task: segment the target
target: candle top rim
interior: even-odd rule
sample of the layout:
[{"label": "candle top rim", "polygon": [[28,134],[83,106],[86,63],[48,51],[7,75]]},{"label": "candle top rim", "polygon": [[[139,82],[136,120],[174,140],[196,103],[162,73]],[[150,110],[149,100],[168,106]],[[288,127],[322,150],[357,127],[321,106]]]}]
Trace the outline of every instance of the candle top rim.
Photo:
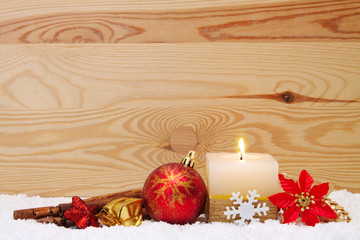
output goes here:
[{"label": "candle top rim", "polygon": [[[234,154],[238,154],[240,153],[232,152],[207,152],[206,155],[221,155],[230,154],[228,155]],[[267,153],[257,153],[247,152],[244,154],[249,155],[264,155],[273,156]]]},{"label": "candle top rim", "polygon": [[206,156],[207,160],[210,159],[213,161],[218,161],[225,162],[229,161],[234,162],[232,161],[245,162],[261,162],[276,161],[274,157],[271,155],[267,153],[245,153],[244,158],[244,160],[240,160],[239,157],[239,153],[221,152],[217,152],[219,153],[206,153]]}]

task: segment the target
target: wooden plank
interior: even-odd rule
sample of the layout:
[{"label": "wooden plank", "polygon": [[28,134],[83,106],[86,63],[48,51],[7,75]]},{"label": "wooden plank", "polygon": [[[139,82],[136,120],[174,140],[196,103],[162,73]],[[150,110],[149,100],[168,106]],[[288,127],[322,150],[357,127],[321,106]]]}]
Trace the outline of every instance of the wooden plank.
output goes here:
[{"label": "wooden plank", "polygon": [[359,41],[360,4],[358,0],[313,0],[291,1],[286,0],[260,1],[235,1],[231,0],[219,1],[188,0],[176,1],[74,1],[42,1],[0,1],[0,12],[1,19],[0,28],[0,43],[123,43],[135,42],[139,43],[160,42],[174,43],[179,42],[205,42],[274,41]]},{"label": "wooden plank", "polygon": [[[45,196],[94,195],[131,189],[141,188],[148,174],[159,165],[180,160],[183,155],[171,148],[184,150],[181,145],[186,145],[185,138],[190,138],[192,147],[196,135],[196,150],[199,156],[197,170],[204,176],[204,152],[236,151],[237,137],[244,136],[249,152],[264,152],[272,154],[279,162],[280,170],[297,177],[301,169],[307,169],[317,181],[333,180],[337,187],[360,192],[360,86],[360,43],[276,43],[212,44],[134,44],[110,45],[0,45],[0,192],[38,194]],[[179,136],[184,131],[184,140]],[[189,132],[190,127],[195,134]]]},{"label": "wooden plank", "polygon": [[270,103],[295,103],[300,106],[336,106],[357,105],[360,98],[360,82],[358,81],[360,73],[360,43],[279,43],[205,44],[169,44],[73,45],[0,45],[0,83],[2,93],[0,97],[0,109],[52,109],[75,108],[101,108],[113,105],[132,106],[237,106],[244,100],[247,104],[259,106],[262,102],[254,100],[274,100]]},{"label": "wooden plank", "polygon": [[296,177],[302,169],[307,169],[317,181],[333,181],[338,188],[345,188],[355,191],[359,191],[360,176],[359,145],[360,118],[359,107],[288,107],[275,106],[269,101],[268,106],[259,107],[189,108],[149,108],[117,108],[98,110],[27,111],[2,111],[0,123],[0,191],[8,193],[22,193],[47,195],[92,195],[113,192],[142,187],[147,175],[154,169],[164,163],[180,161],[182,155],[172,150],[169,139],[177,127],[186,126],[193,128],[198,140],[196,150],[200,159],[197,164],[197,170],[204,176],[203,164],[205,152],[235,151],[236,140],[241,136],[246,138],[249,152],[264,152],[272,154],[279,162],[280,170]]}]

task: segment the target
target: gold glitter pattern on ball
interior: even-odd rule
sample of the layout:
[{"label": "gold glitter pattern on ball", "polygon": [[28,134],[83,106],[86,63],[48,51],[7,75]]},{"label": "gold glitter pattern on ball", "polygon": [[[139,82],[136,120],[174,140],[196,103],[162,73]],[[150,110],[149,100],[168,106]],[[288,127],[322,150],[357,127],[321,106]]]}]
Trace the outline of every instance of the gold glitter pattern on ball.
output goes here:
[{"label": "gold glitter pattern on ball", "polygon": [[152,183],[151,189],[156,188],[161,183],[161,187],[153,192],[157,195],[155,199],[161,198],[166,199],[166,194],[164,193],[168,190],[173,191],[170,195],[171,198],[168,204],[173,205],[177,202],[183,205],[183,198],[187,197],[187,195],[180,191],[180,187],[184,189],[189,196],[190,190],[194,188],[191,181],[194,177],[189,174],[188,173],[189,168],[185,167],[179,172],[167,166],[163,166],[160,170],[164,175],[164,177],[160,177],[159,175],[155,175],[153,180],[151,181]]}]

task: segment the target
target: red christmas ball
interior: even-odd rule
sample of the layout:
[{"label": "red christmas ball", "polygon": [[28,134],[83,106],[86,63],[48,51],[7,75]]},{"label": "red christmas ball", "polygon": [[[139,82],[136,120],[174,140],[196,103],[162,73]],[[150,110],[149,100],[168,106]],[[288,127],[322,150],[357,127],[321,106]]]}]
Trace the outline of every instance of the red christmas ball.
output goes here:
[{"label": "red christmas ball", "polygon": [[192,168],[181,163],[169,163],[156,168],[148,177],[143,188],[143,203],[148,213],[154,220],[167,222],[173,224],[181,224],[192,223],[197,219],[205,205],[207,194],[207,190],[204,181],[197,171]]}]

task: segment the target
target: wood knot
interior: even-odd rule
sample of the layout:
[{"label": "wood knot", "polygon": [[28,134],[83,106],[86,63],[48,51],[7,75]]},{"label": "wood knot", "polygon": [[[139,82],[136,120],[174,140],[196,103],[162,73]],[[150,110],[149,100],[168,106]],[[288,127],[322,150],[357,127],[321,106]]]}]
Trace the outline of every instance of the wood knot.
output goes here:
[{"label": "wood knot", "polygon": [[281,96],[283,100],[287,103],[291,103],[294,102],[295,98],[295,96],[290,92],[284,92],[286,93],[282,93]]},{"label": "wood knot", "polygon": [[172,150],[183,155],[185,155],[191,150],[195,150],[195,149],[197,145],[197,136],[196,134],[191,127],[178,127],[180,128],[176,128],[170,137],[170,146]]}]

